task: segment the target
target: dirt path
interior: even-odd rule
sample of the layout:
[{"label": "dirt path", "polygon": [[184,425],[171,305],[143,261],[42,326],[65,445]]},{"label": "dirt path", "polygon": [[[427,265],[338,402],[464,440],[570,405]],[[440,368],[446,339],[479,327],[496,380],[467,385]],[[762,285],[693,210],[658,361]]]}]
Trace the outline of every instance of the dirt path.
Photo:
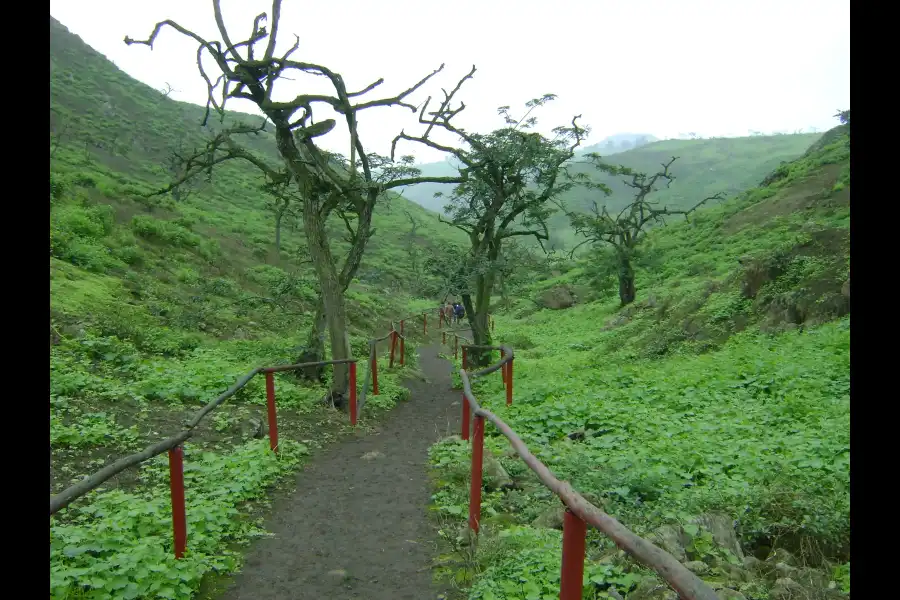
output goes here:
[{"label": "dirt path", "polygon": [[[385,417],[379,432],[342,442],[314,457],[297,476],[296,492],[276,503],[265,528],[276,535],[253,544],[243,568],[222,595],[222,600],[360,599],[383,600],[422,600],[439,598],[441,589],[433,584],[429,562],[435,551],[435,532],[428,519],[427,506],[430,495],[426,474],[427,448],[439,438],[458,431],[459,393],[451,391],[451,363],[438,357],[440,345],[423,345],[420,349],[420,366],[428,381],[410,380],[411,398]],[[373,452],[381,453],[375,458],[361,458]]]}]

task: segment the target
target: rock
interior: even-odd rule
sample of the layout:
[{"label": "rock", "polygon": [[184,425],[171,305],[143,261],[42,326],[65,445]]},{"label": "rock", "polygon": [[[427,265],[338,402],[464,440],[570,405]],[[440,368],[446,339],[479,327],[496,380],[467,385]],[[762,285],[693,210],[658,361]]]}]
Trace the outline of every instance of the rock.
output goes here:
[{"label": "rock", "polygon": [[741,592],[728,588],[723,588],[715,592],[720,600],[746,600],[746,596],[744,596]]},{"label": "rock", "polygon": [[719,565],[719,567],[725,573],[730,580],[738,582],[749,582],[752,578],[751,573],[732,564],[726,563]]},{"label": "rock", "polygon": [[555,504],[546,510],[532,522],[532,526],[538,528],[544,528],[562,530],[563,526],[565,507],[561,504]]},{"label": "rock", "polygon": [[248,436],[257,439],[263,438],[268,432],[266,424],[262,419],[256,417],[252,417],[241,423],[241,436]]},{"label": "rock", "polygon": [[781,563],[792,566],[796,566],[797,562],[794,556],[788,551],[782,548],[775,548],[766,559],[766,563],[774,564]]},{"label": "rock", "polygon": [[764,563],[754,556],[745,556],[743,560],[743,567],[747,570],[753,572],[759,571]]},{"label": "rock", "polygon": [[761,288],[768,282],[777,279],[784,271],[784,267],[776,261],[772,259],[768,259],[756,260],[749,257],[743,257],[739,261],[743,268],[741,287],[741,293],[744,298],[750,299],[754,299]]},{"label": "rock", "polygon": [[371,451],[373,452],[368,452],[362,455],[360,458],[370,461],[384,456],[384,454],[378,451]]},{"label": "rock", "polygon": [[684,563],[685,567],[692,572],[698,575],[702,575],[708,573],[710,569],[709,565],[702,561],[691,561]]},{"label": "rock", "polygon": [[774,570],[778,578],[796,578],[796,576],[799,571],[798,569],[787,564],[783,562],[775,563],[775,568]]},{"label": "rock", "polygon": [[627,595],[626,600],[678,600],[678,595],[665,584],[655,577],[643,579],[634,590]]},{"label": "rock", "polygon": [[800,569],[795,569],[795,575],[790,576],[801,585],[810,589],[823,590],[827,589],[829,585],[829,577],[824,573],[816,569],[810,568],[804,568]]},{"label": "rock", "polygon": [[683,562],[687,559],[685,548],[691,542],[680,526],[665,525],[655,530],[649,536],[650,541],[657,545],[666,551],[679,561]]},{"label": "rock", "polygon": [[789,578],[778,578],[769,593],[769,600],[796,600],[805,599],[809,594],[800,584]]},{"label": "rock", "polygon": [[347,571],[343,569],[336,569],[334,570],[328,571],[327,575],[333,577],[338,577],[342,578],[347,576]]},{"label": "rock", "polygon": [[571,440],[576,441],[583,440],[585,436],[585,432],[583,428],[573,431],[567,434],[567,438]]},{"label": "rock", "polygon": [[717,513],[706,513],[695,519],[692,522],[710,531],[716,544],[721,547],[730,551],[738,560],[743,560],[744,556],[735,531],[734,522],[731,518],[725,515]]},{"label": "rock", "polygon": [[483,473],[484,473],[489,489],[509,489],[516,486],[513,481],[496,457],[491,451],[485,448],[483,457],[484,463]]},{"label": "rock", "polygon": [[577,300],[574,294],[568,286],[557,286],[543,292],[539,297],[537,303],[542,307],[554,310],[569,308],[575,304]]},{"label": "rock", "polygon": [[608,320],[604,325],[602,329],[605,331],[608,331],[615,328],[625,324],[630,320],[630,316],[625,314],[620,314]]}]

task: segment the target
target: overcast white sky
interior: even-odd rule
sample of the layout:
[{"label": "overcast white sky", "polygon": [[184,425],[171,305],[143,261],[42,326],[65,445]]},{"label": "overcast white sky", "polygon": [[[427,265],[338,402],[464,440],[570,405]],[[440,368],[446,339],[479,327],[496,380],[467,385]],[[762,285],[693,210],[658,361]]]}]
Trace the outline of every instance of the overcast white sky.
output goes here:
[{"label": "overcast white sky", "polygon": [[[293,59],[322,64],[342,74],[349,88],[361,88],[382,76],[386,82],[371,95],[392,96],[445,62],[445,71],[409,99],[413,105],[451,86],[475,64],[479,70],[458,95],[468,106],[458,123],[473,131],[488,131],[502,125],[495,111],[500,105],[522,106],[528,99],[550,92],[560,97],[538,114],[543,130],[567,123],[575,113],[593,129],[588,144],[618,132],[648,133],[661,137],[676,137],[691,131],[703,137],[833,127],[835,111],[850,107],[850,0],[415,0],[284,0],[277,55],[284,52],[299,34],[300,46]],[[195,66],[196,44],[168,28],[151,50],[145,46],[125,46],[124,36],[145,40],[156,22],[169,18],[209,39],[218,39],[210,0],[50,0],[50,14],[133,77],[159,89],[171,84],[176,99],[203,104],[206,90]],[[416,118],[403,108],[367,110],[359,126],[367,150],[388,154],[391,140],[403,128],[417,133]],[[221,0],[232,41],[248,37],[255,14],[271,11],[271,1]],[[328,91],[319,79],[280,82],[279,100],[304,91]],[[331,150],[347,153],[347,138],[339,127],[320,140]],[[423,162],[442,159],[440,153],[406,144],[400,152],[415,155]],[[253,104],[236,100],[231,108],[253,113]]]}]

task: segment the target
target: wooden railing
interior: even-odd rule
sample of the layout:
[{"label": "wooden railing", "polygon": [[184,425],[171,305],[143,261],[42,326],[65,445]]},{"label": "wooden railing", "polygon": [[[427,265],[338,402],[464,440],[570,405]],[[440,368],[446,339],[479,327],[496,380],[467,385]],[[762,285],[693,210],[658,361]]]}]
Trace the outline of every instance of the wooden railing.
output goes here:
[{"label": "wooden railing", "polygon": [[[683,565],[669,553],[635,534],[615,519],[589,502],[566,482],[558,480],[550,470],[532,454],[520,437],[502,420],[490,411],[480,406],[472,392],[472,381],[500,370],[505,385],[507,406],[512,405],[512,394],[514,351],[510,346],[477,346],[469,343],[461,346],[463,353],[460,373],[463,389],[461,439],[469,440],[470,419],[472,420],[470,497],[468,526],[476,536],[479,531],[483,473],[484,433],[485,421],[490,421],[508,440],[518,455],[544,486],[558,496],[565,506],[563,530],[560,600],[581,600],[582,596],[587,524],[592,526],[606,535],[634,559],[652,569],[685,600],[719,600],[712,588]],[[466,356],[468,350],[487,351],[499,350],[502,356],[498,362],[475,372],[468,372]],[[459,340],[469,341],[454,332],[449,332],[453,336],[455,353],[459,348]],[[441,338],[446,342],[446,331]]]}]

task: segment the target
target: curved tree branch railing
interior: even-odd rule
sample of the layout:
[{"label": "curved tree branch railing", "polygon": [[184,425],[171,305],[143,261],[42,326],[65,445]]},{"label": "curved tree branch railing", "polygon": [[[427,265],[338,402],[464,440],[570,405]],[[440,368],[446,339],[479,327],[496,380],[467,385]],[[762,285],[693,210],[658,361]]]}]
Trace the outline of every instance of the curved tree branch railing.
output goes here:
[{"label": "curved tree branch railing", "polygon": [[[586,500],[567,482],[561,481],[539,460],[533,455],[519,436],[498,416],[479,405],[472,391],[472,381],[501,370],[507,387],[507,405],[511,404],[513,349],[508,346],[476,346],[467,343],[463,348],[463,364],[459,372],[463,388],[463,411],[462,438],[468,439],[468,416],[470,411],[474,418],[472,448],[472,475],[471,480],[469,526],[476,535],[479,531],[483,453],[484,421],[490,421],[508,440],[518,455],[544,486],[557,495],[566,507],[563,536],[563,558],[560,594],[560,600],[580,600],[582,596],[585,537],[585,524],[589,524],[613,540],[616,545],[640,563],[652,569],[685,600],[717,600],[718,597],[711,587],[689,570],[669,553],[632,532],[618,521]],[[498,350],[502,353],[499,361],[483,369],[470,373],[466,370],[465,353],[466,349],[479,350]]]},{"label": "curved tree branch railing", "polygon": [[406,337],[403,333],[405,321],[421,317],[423,335],[427,335],[427,317],[429,310],[400,320],[400,331],[396,330],[392,321],[388,335],[369,340],[369,368],[364,382],[360,401],[357,407],[357,358],[261,367],[257,367],[240,378],[230,387],[195,413],[193,417],[184,423],[184,429],[176,434],[153,444],[141,451],[119,459],[95,472],[50,498],[50,517],[79,498],[98,488],[118,474],[165,452],[169,453],[170,481],[173,515],[174,551],[176,558],[181,558],[186,548],[186,518],[185,513],[182,444],[193,436],[197,427],[205,417],[242,389],[259,373],[265,374],[270,444],[273,453],[278,451],[277,417],[275,402],[274,373],[299,370],[310,367],[344,364],[350,364],[350,390],[349,409],[351,425],[356,426],[358,415],[365,403],[366,393],[371,379],[373,386],[373,393],[377,396],[377,343],[390,338],[392,342],[389,366],[393,367],[396,342],[400,341],[400,365],[405,363],[405,345]]}]

